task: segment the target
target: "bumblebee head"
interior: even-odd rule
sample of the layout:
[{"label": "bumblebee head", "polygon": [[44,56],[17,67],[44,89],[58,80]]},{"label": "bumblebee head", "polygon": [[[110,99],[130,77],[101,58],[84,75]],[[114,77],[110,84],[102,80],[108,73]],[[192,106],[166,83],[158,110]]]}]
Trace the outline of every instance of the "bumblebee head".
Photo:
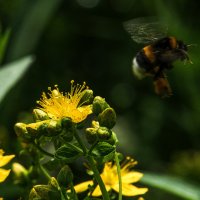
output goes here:
[{"label": "bumblebee head", "polygon": [[188,45],[184,44],[182,41],[178,41],[177,43],[178,45],[178,49],[185,51],[188,51]]}]

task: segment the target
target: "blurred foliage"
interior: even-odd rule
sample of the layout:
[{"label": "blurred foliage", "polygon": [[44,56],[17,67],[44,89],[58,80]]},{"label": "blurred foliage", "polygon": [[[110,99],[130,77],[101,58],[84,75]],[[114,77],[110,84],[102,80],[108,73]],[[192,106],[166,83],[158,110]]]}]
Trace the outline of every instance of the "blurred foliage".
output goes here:
[{"label": "blurred foliage", "polygon": [[[165,1],[161,0],[146,1],[128,0],[69,0],[65,1],[57,0],[11,0],[9,1],[0,1],[0,11],[1,33],[11,30],[1,63],[2,67],[11,62],[29,54],[35,55],[36,59],[33,65],[13,88],[9,92],[0,105],[0,131],[1,145],[9,152],[18,152],[19,147],[13,129],[13,124],[22,119],[26,120],[24,113],[29,112],[35,105],[35,101],[39,99],[41,92],[51,86],[58,84],[65,90],[66,85],[72,78],[79,82],[86,81],[97,95],[106,97],[107,102],[115,108],[118,118],[118,125],[115,129],[119,139],[121,151],[136,158],[140,162],[140,169],[156,172],[171,173],[184,177],[188,181],[199,182],[199,177],[195,175],[199,173],[198,164],[200,160],[200,156],[191,157],[189,152],[200,152],[200,95],[199,90],[200,74],[198,50],[200,41],[199,34],[200,21],[199,2],[186,0]],[[122,26],[122,22],[129,19],[146,16],[156,16],[169,24],[169,35],[174,35],[188,44],[197,44],[190,47],[189,52],[193,65],[185,65],[181,62],[175,63],[175,68],[167,74],[173,90],[173,96],[167,99],[161,99],[154,94],[151,78],[138,81],[133,77],[131,67],[133,57],[143,46],[132,41]],[[150,199],[180,199],[152,188],[147,196]]]}]

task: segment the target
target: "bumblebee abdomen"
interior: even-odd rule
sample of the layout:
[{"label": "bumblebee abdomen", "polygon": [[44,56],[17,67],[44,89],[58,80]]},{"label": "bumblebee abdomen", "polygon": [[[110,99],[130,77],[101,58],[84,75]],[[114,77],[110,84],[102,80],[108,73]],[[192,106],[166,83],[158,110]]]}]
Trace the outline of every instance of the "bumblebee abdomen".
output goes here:
[{"label": "bumblebee abdomen", "polygon": [[146,75],[150,75],[152,70],[154,69],[155,65],[156,58],[153,52],[151,45],[145,47],[139,52],[138,52],[136,56],[133,60],[133,64],[132,66],[134,74],[140,79],[145,77]]}]

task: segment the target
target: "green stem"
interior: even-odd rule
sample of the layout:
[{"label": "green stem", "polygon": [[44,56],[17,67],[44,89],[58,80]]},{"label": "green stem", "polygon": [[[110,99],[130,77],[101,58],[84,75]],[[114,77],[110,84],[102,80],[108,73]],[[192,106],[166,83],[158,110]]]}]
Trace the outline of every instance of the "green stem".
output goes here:
[{"label": "green stem", "polygon": [[40,169],[46,178],[50,181],[51,179],[51,177],[44,167],[39,163],[39,165]]},{"label": "green stem", "polygon": [[105,186],[100,175],[98,170],[96,166],[96,164],[92,156],[88,155],[88,150],[82,141],[77,132],[76,130],[74,133],[74,136],[81,147],[84,153],[94,174],[94,176],[101,190],[102,194],[104,200],[110,200],[108,193],[106,190]]},{"label": "green stem", "polygon": [[94,148],[95,148],[99,141],[96,141],[90,148],[88,152],[88,154],[89,156],[92,152]]},{"label": "green stem", "polygon": [[74,196],[73,195],[74,199],[74,200],[78,200],[78,197],[76,191],[75,191],[73,183],[71,181],[70,186],[70,188]]},{"label": "green stem", "polygon": [[117,152],[115,152],[115,160],[117,168],[118,177],[119,187],[119,195],[118,200],[122,200],[122,182],[121,173],[121,169],[118,157]]},{"label": "green stem", "polygon": [[94,176],[101,190],[102,194],[104,200],[110,200],[108,193],[106,190],[105,186],[100,175],[98,170],[96,166],[96,164],[93,158],[94,157],[88,156],[87,155],[88,161],[92,170],[94,174]]},{"label": "green stem", "polygon": [[81,147],[84,153],[84,155],[87,155],[88,150],[87,149],[79,136],[76,130],[74,131],[74,135],[76,139]]},{"label": "green stem", "polygon": [[44,154],[50,157],[54,158],[54,155],[46,151],[40,147],[40,145],[34,142],[35,143],[33,143],[36,148]]}]

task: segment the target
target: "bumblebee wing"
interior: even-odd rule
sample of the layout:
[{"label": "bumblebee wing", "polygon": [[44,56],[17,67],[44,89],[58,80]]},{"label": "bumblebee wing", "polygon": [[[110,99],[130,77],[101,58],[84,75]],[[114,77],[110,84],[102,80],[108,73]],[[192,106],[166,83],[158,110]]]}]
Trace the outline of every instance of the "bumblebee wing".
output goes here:
[{"label": "bumblebee wing", "polygon": [[127,21],[123,23],[123,25],[125,29],[131,36],[131,37],[135,42],[140,43],[150,43],[155,41],[167,35],[167,25],[164,24],[160,22],[155,18],[157,17],[145,17],[143,18],[138,18],[130,20]]}]

